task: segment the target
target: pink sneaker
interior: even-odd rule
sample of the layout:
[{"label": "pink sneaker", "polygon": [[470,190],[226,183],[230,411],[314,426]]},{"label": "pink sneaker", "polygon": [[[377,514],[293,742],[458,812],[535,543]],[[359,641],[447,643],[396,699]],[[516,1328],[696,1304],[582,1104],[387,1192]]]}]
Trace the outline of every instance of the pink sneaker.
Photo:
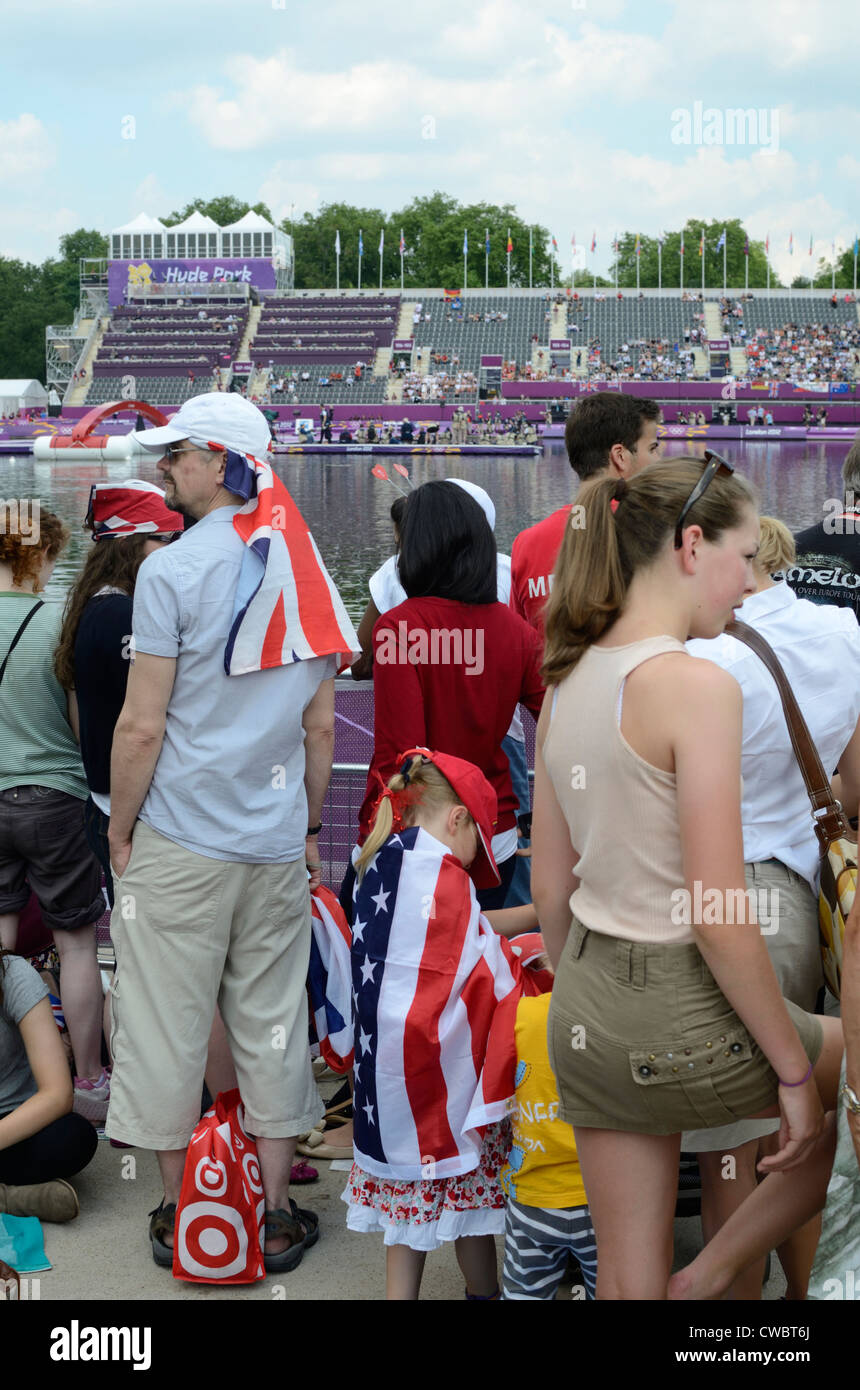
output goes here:
[{"label": "pink sneaker", "polygon": [[110,1076],[104,1068],[96,1081],[74,1077],[74,1094],[73,1111],[86,1119],[96,1127],[102,1127],[106,1120],[110,1096]]}]

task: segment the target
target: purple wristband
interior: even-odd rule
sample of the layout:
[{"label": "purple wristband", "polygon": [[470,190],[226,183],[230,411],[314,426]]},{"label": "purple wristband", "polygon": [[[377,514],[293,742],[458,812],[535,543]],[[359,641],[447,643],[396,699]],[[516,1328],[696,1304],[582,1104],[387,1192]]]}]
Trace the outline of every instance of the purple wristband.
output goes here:
[{"label": "purple wristband", "polygon": [[800,1081],[793,1083],[785,1082],[779,1079],[779,1085],[790,1088],[798,1087],[806,1083],[812,1075],[813,1071],[813,1064],[810,1063],[808,1071]]}]

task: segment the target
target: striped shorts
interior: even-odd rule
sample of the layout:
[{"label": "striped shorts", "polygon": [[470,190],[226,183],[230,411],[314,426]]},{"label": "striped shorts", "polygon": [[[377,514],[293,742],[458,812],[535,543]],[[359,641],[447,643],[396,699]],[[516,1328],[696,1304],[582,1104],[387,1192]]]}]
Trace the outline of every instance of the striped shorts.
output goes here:
[{"label": "striped shorts", "polygon": [[564,1277],[571,1254],[578,1260],[582,1273],[582,1284],[574,1286],[573,1297],[581,1297],[583,1285],[586,1299],[594,1299],[596,1276],[596,1243],[588,1206],[560,1209],[546,1209],[523,1205],[509,1199],[506,1210],[505,1243],[503,1270],[503,1299],[508,1300],[554,1300]]}]

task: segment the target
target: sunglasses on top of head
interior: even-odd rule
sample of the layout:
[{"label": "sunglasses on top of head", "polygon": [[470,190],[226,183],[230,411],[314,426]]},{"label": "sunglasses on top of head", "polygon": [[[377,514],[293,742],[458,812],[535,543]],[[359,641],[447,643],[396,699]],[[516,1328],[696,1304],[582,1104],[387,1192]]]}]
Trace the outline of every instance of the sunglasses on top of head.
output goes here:
[{"label": "sunglasses on top of head", "polygon": [[683,506],[675,529],[674,548],[681,549],[683,542],[683,528],[685,519],[696,502],[700,499],[716,476],[731,477],[735,471],[733,465],[713,451],[705,450],[704,457],[706,467]]}]

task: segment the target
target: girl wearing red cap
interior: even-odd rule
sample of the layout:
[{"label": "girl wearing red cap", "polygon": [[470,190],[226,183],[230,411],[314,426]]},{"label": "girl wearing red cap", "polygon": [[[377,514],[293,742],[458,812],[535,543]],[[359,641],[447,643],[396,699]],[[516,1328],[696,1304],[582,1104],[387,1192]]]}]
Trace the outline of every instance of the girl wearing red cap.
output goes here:
[{"label": "girl wearing red cap", "polygon": [[355,1160],[344,1196],[350,1230],[383,1232],[387,1251],[387,1298],[401,1300],[418,1298],[426,1252],[452,1239],[469,1299],[499,1298],[494,1235],[503,1233],[505,1200],[498,1176],[507,1154],[507,1136],[502,1124],[514,1084],[513,1028],[523,978],[512,950],[480,915],[474,888],[499,881],[490,845],[497,798],[478,768],[453,756],[415,749],[400,755],[401,768],[379,797],[371,830],[357,860],[352,953],[353,980]]}]

